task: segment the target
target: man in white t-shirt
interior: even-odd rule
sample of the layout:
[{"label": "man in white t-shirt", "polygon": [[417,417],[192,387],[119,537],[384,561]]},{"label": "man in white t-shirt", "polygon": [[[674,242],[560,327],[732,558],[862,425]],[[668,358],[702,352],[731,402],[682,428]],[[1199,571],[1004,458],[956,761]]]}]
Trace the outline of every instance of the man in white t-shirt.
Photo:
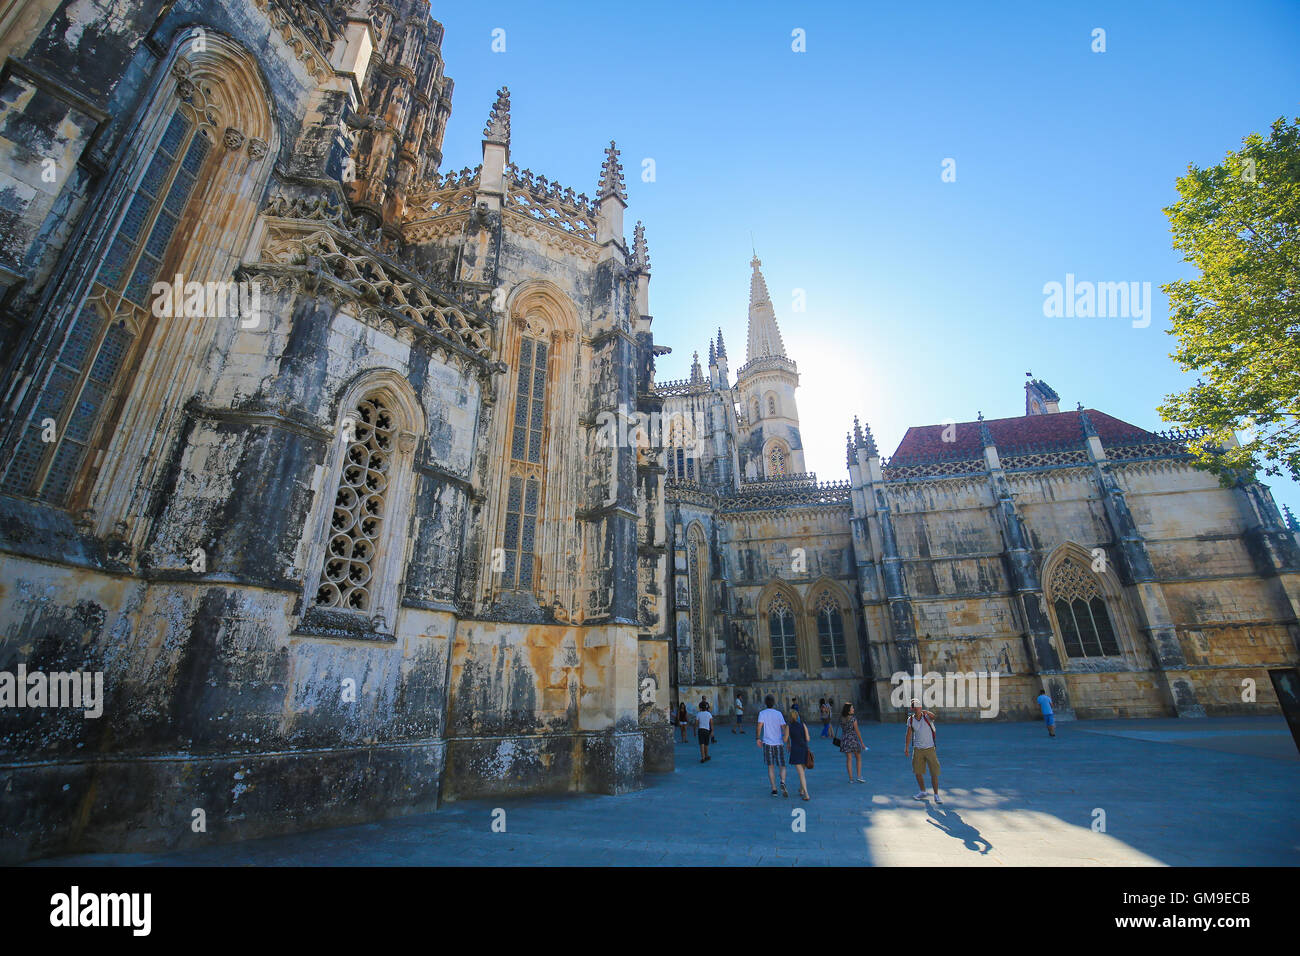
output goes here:
[{"label": "man in white t-shirt", "polygon": [[905,758],[911,749],[912,768],[919,788],[913,799],[924,801],[927,797],[924,781],[925,769],[929,767],[935,803],[942,804],[938,783],[940,767],[936,751],[937,732],[935,728],[935,714],[922,709],[919,700],[914,698],[911,702],[912,712],[907,719],[907,729],[905,739]]},{"label": "man in white t-shirt", "polygon": [[735,724],[732,729],[732,733],[738,733],[743,732],[743,700],[738,694],[735,700]]},{"label": "man in white t-shirt", "polygon": [[697,733],[701,756],[701,764],[711,759],[708,751],[712,734],[712,715],[708,702],[702,700],[696,715]]},{"label": "man in white t-shirt", "polygon": [[769,778],[772,797],[778,794],[774,767],[780,766],[780,792],[783,797],[789,796],[786,786],[786,775],[785,744],[789,737],[788,725],[780,711],[774,708],[775,698],[770,694],[765,697],[765,709],[758,714],[756,744],[762,748]]}]

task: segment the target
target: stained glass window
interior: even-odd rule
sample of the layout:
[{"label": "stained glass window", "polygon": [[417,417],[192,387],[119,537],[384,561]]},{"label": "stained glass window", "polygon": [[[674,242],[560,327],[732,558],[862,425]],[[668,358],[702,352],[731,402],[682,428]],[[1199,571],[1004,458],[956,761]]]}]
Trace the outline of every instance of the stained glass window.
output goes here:
[{"label": "stained glass window", "polygon": [[543,489],[541,476],[544,454],[543,441],[546,419],[546,388],[550,355],[547,343],[525,336],[520,343],[512,424],[510,456],[513,462],[508,487],[503,533],[504,567],[500,580],[501,588],[530,590],[534,587],[539,514]]},{"label": "stained glass window", "polygon": [[1048,584],[1062,640],[1068,656],[1076,658],[1115,656],[1121,654],[1106,603],[1096,579],[1096,573],[1086,569],[1068,557],[1054,569]]},{"label": "stained glass window", "polygon": [[778,595],[770,602],[768,614],[773,670],[793,670],[798,669],[794,614],[784,596]]},{"label": "stained glass window", "polygon": [[832,668],[847,666],[847,654],[844,635],[842,612],[829,590],[823,590],[819,598],[817,618],[821,663],[823,667]]}]

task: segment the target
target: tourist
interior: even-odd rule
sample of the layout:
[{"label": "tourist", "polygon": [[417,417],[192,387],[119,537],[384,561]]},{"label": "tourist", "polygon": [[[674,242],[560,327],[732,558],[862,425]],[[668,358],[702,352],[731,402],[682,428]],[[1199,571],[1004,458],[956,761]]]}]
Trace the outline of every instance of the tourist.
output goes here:
[{"label": "tourist", "polygon": [[908,716],[905,743],[905,757],[911,752],[912,767],[918,786],[918,790],[913,799],[924,801],[927,797],[924,781],[925,768],[929,767],[935,803],[942,804],[938,783],[940,767],[936,751],[937,732],[935,728],[935,714],[921,709],[920,700],[913,698],[911,702],[912,713]]},{"label": "tourist", "polygon": [[735,699],[735,724],[732,730],[733,733],[743,733],[743,701],[739,693]]},{"label": "tourist", "polygon": [[686,702],[679,702],[677,717],[677,721],[679,726],[681,737],[681,742],[687,742],[686,732],[687,733],[688,718]]},{"label": "tourist", "polygon": [[831,720],[832,711],[825,698],[821,698],[819,706],[819,712],[822,723],[822,730],[821,737],[828,737]]},{"label": "tourist", "polygon": [[792,710],[787,728],[787,733],[790,743],[788,763],[797,768],[800,780],[800,793],[801,799],[806,801],[810,799],[807,788],[805,769],[810,757],[810,732],[806,724],[801,719],[799,712]]},{"label": "tourist", "polygon": [[840,725],[841,739],[840,747],[845,756],[849,783],[855,782],[854,764],[856,760],[856,782],[865,783],[861,770],[861,756],[864,746],[857,723],[854,705],[846,702],[842,708]]},{"label": "tourist", "polygon": [[1055,739],[1055,717],[1051,698],[1045,690],[1036,700],[1040,707],[1041,711],[1049,736]]},{"label": "tourist", "polygon": [[707,701],[702,700],[696,716],[697,726],[697,734],[701,756],[701,763],[707,762],[710,758],[708,751],[712,738],[712,715]]},{"label": "tourist", "polygon": [[756,744],[762,748],[771,788],[771,795],[776,796],[778,791],[774,768],[780,766],[780,792],[783,797],[789,797],[786,785],[786,770],[785,741],[789,735],[788,725],[780,711],[775,709],[775,698],[770,694],[765,697],[765,709],[758,714],[756,726],[757,733]]}]

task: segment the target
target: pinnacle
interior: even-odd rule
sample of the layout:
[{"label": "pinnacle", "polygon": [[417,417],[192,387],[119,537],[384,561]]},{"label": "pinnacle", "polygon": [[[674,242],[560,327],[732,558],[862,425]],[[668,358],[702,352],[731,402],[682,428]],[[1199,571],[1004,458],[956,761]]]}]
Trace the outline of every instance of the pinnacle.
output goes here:
[{"label": "pinnacle", "polygon": [[627,198],[622,167],[619,157],[620,153],[612,139],[610,145],[605,151],[606,158],[602,167],[601,177],[598,187],[598,199],[603,199],[607,196],[614,196],[626,202]]},{"label": "pinnacle", "polygon": [[483,133],[484,139],[490,142],[508,146],[510,139],[510,95],[508,87],[504,86],[497,92],[497,98],[491,111]]},{"label": "pinnacle", "polygon": [[650,263],[647,243],[645,237],[643,222],[639,221],[635,224],[632,251],[632,266],[635,270],[649,273]]}]

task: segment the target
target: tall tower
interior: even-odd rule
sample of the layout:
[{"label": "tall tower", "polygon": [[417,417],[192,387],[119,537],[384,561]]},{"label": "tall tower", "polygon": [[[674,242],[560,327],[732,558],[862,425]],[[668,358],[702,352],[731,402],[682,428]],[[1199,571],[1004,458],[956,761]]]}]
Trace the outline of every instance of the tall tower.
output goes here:
[{"label": "tall tower", "polygon": [[795,393],[798,385],[797,366],[786,354],[759,260],[756,255],[751,261],[752,268],[748,324],[747,362],[737,372],[737,396],[743,416],[739,454],[743,477],[748,479],[781,477],[804,473],[805,466]]}]

